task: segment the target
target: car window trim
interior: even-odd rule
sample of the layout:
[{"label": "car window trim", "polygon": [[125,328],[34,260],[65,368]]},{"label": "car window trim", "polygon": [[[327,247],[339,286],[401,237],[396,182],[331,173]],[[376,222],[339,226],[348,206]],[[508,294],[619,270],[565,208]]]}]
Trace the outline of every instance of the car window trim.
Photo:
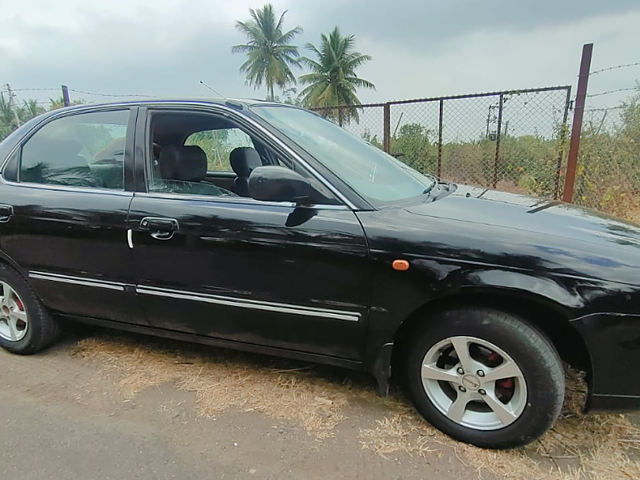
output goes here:
[{"label": "car window trim", "polygon": [[102,187],[83,187],[49,184],[44,184],[29,182],[20,182],[8,180],[2,175],[0,175],[0,183],[14,187],[46,190],[63,191],[81,193],[92,193],[122,196],[133,197],[134,192],[124,190],[110,189]]},{"label": "car window trim", "polygon": [[[275,144],[297,163],[298,163],[329,190],[343,206],[354,211],[359,209],[330,182],[313,167],[278,137],[248,115],[241,115],[238,110],[222,105],[209,103],[193,102],[188,104],[176,103],[171,104],[147,105],[147,120],[152,110],[174,110],[193,111],[202,110],[209,113],[213,112],[221,115],[229,117],[241,124],[243,122],[248,124],[255,130]],[[145,119],[146,125],[145,129],[147,138],[144,142],[145,147],[145,166],[149,165],[147,140],[149,136],[150,122]],[[147,183],[147,172],[145,167],[145,186]],[[261,203],[261,201],[250,199],[254,202]],[[188,197],[191,195],[184,195]]]},{"label": "car window trim", "polygon": [[137,119],[139,115],[140,109],[138,106],[131,108],[126,130],[125,146],[123,162],[123,185],[124,191],[135,192],[135,142]]},{"label": "car window trim", "polygon": [[319,210],[332,210],[351,211],[346,205],[316,204],[307,204],[301,205],[291,202],[261,201],[246,197],[239,197],[189,194],[185,194],[162,192],[135,192],[133,196],[144,198],[156,198],[180,200],[191,200],[201,202],[230,204],[252,206],[266,206],[288,208],[305,208]]}]

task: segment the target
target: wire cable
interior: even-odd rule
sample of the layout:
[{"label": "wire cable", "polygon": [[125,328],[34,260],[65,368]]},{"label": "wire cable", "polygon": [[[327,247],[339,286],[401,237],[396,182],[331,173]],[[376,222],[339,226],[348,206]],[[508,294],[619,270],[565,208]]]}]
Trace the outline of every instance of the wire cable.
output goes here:
[{"label": "wire cable", "polygon": [[623,64],[611,67],[609,67],[597,70],[590,72],[590,75],[593,75],[601,73],[607,71],[619,69],[623,68],[636,66],[640,66],[640,62],[636,62],[636,63]]},{"label": "wire cable", "polygon": [[619,92],[630,91],[634,91],[639,89],[639,87],[632,87],[628,88],[625,88],[607,91],[594,94],[588,94],[587,97],[594,97],[606,95],[615,93]]},{"label": "wire cable", "polygon": [[137,94],[110,94],[90,92],[76,89],[68,88],[69,91],[86,95],[98,96],[103,97],[115,97],[119,98],[126,97],[138,97],[153,98],[153,95]]}]

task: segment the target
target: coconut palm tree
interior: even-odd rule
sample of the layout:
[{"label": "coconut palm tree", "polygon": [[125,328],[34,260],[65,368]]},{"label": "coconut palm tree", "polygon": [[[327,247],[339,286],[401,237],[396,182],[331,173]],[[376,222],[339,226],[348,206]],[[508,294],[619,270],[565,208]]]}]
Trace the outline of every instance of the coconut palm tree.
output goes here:
[{"label": "coconut palm tree", "polygon": [[277,21],[272,4],[265,4],[262,9],[250,9],[251,20],[244,22],[236,21],[236,28],[247,36],[248,43],[232,47],[232,53],[247,53],[248,59],[240,66],[240,71],[246,74],[246,82],[257,90],[265,83],[268,91],[268,98],[275,99],[274,87],[277,86],[283,89],[289,84],[295,84],[296,80],[291,70],[290,66],[299,66],[298,57],[299,57],[298,48],[290,43],[294,37],[303,32],[302,28],[298,27],[283,33],[283,22],[286,11],[282,13]]},{"label": "coconut palm tree", "polygon": [[[374,84],[357,76],[356,69],[372,59],[371,56],[354,51],[355,39],[354,35],[342,36],[337,25],[329,35],[322,34],[319,48],[310,43],[306,43],[306,48],[315,54],[317,61],[306,57],[300,59],[312,72],[299,77],[300,82],[308,85],[301,93],[303,105],[308,108],[320,108],[327,109],[322,113],[329,118],[338,119],[339,123],[348,122],[352,119],[358,122],[359,118],[356,106],[362,104],[356,94],[356,89],[360,87],[365,88],[375,89]],[[328,107],[347,106],[352,108],[332,109]]]}]

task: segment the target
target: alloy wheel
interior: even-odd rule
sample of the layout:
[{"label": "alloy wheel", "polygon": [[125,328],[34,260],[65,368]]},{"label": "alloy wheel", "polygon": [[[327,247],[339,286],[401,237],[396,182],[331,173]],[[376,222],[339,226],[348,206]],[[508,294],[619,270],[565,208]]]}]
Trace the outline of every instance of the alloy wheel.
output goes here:
[{"label": "alloy wheel", "polygon": [[478,430],[496,430],[506,427],[518,419],[524,410],[527,400],[527,386],[522,372],[514,360],[504,351],[489,341],[474,337],[456,336],[446,338],[431,347],[424,357],[421,370],[422,384],[429,399],[438,410],[452,421],[466,427]]},{"label": "alloy wheel", "polygon": [[28,328],[28,316],[23,302],[17,293],[10,285],[5,282],[0,282],[2,290],[0,298],[0,337],[11,342],[17,342],[23,339],[27,332]]}]

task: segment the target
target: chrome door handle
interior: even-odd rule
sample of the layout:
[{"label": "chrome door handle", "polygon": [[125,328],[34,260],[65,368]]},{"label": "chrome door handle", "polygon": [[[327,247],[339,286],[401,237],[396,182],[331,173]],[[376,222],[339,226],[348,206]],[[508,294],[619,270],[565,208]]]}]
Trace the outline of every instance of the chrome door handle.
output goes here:
[{"label": "chrome door handle", "polygon": [[10,219],[14,212],[13,211],[13,206],[4,204],[0,204],[0,223],[7,223]]},{"label": "chrome door handle", "polygon": [[177,219],[158,217],[146,217],[141,220],[140,225],[140,229],[149,231],[152,237],[159,240],[167,240],[173,237],[174,233],[179,229],[179,225]]}]

